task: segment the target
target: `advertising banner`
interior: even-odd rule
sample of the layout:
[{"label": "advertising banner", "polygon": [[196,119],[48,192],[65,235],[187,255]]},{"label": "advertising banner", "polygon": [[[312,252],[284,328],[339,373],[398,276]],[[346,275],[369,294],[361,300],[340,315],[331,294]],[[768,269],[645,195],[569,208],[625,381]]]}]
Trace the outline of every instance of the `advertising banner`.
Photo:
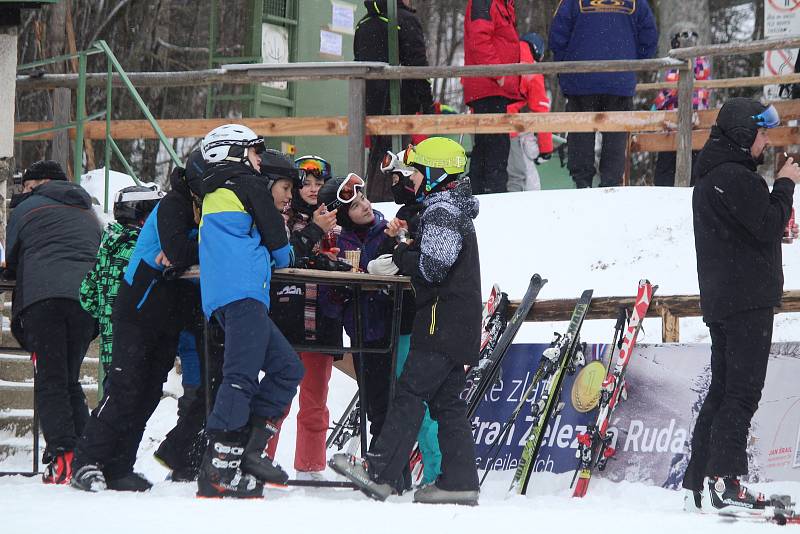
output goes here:
[{"label": "advertising banner", "polygon": [[[605,472],[595,474],[616,481],[640,482],[670,488],[679,488],[689,456],[691,433],[710,382],[710,346],[706,344],[639,345],[633,352],[626,375],[628,398],[618,406],[612,418],[610,429],[614,434],[612,445],[617,449]],[[800,343],[777,343],[772,346],[766,382],[759,408],[752,422],[749,444],[750,481],[800,480],[800,392],[796,377],[800,376]],[[537,390],[499,447],[490,456],[490,448],[527,387],[546,344],[520,344],[512,346],[503,364],[501,380],[489,390],[472,421],[479,469],[516,470],[521,451],[531,427],[530,403],[539,398],[542,392]],[[551,417],[533,472],[572,473],[576,467],[577,436],[595,421],[598,390],[604,376],[610,345],[588,345],[585,354],[587,364],[574,375],[565,377],[559,406],[561,411]]]}]

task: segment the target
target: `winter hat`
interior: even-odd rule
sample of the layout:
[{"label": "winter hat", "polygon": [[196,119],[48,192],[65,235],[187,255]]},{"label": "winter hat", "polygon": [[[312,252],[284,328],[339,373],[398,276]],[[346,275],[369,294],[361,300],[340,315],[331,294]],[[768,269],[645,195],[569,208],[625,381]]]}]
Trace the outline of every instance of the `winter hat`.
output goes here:
[{"label": "winter hat", "polygon": [[41,160],[31,165],[25,172],[22,178],[22,183],[31,180],[37,180],[46,179],[67,181],[68,179],[62,167],[58,162],[50,160]]},{"label": "winter hat", "polygon": [[775,127],[760,124],[759,116],[769,108],[756,100],[748,98],[737,97],[727,100],[720,110],[716,122],[716,126],[724,136],[741,149],[749,151],[755,141],[759,127]]},{"label": "winter hat", "polygon": [[277,180],[286,179],[292,181],[293,188],[302,187],[303,179],[306,173],[296,168],[294,163],[289,156],[279,151],[272,149],[266,149],[260,156],[261,166],[260,171],[261,175],[267,178],[270,191]]},{"label": "winter hat", "polygon": [[536,62],[541,62],[544,56],[546,49],[544,40],[538,33],[530,32],[523,35],[519,40],[525,42],[529,45],[533,57]]}]

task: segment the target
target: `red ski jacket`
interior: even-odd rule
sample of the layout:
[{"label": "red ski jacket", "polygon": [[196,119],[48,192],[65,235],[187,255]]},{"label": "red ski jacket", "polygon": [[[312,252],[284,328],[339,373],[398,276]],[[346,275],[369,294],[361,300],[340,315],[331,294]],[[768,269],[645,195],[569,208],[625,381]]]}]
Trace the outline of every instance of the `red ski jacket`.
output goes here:
[{"label": "red ski jacket", "polygon": [[[516,25],[516,18],[514,0],[468,0],[465,17],[464,58],[465,65],[511,64],[519,62],[519,41]],[[465,78],[461,80],[464,90],[464,101],[467,105],[478,99],[493,96],[500,96],[519,101],[519,75],[499,77]],[[502,86],[497,82],[503,79]]]},{"label": "red ski jacket", "polygon": [[[539,73],[520,76],[520,94],[524,100],[511,103],[507,108],[508,113],[516,113],[528,111],[538,113],[546,113],[550,111],[550,101],[546,91],[544,76]],[[553,153],[552,132],[537,132],[537,138],[540,154]],[[520,42],[520,63],[535,63],[530,47],[526,42]],[[509,134],[513,137],[518,134],[513,133]]]}]

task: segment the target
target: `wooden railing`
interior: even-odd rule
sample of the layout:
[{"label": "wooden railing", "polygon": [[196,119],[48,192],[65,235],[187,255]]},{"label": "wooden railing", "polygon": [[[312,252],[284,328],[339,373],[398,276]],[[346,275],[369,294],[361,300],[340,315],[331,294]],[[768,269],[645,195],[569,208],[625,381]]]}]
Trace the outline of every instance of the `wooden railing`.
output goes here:
[{"label": "wooden railing", "polygon": [[[679,342],[679,318],[684,317],[702,317],[699,295],[657,295],[653,299],[648,311],[647,317],[662,317],[662,342]],[[531,322],[568,321],[578,298],[564,299],[538,300],[525,320]],[[613,297],[595,297],[592,301],[586,319],[616,319],[620,307],[633,308],[634,297]],[[800,312],[800,290],[784,291],[781,307],[775,309],[776,313],[793,312]],[[514,313],[519,306],[520,300],[511,300],[510,305],[510,313]]]},{"label": "wooden railing", "polygon": [[[353,171],[363,171],[363,141],[365,133],[394,134],[419,133],[484,133],[516,131],[598,131],[661,132],[659,137],[646,137],[632,140],[632,147],[641,150],[677,150],[676,184],[688,186],[691,172],[691,150],[702,144],[703,134],[693,135],[692,92],[695,82],[692,70],[693,58],[701,56],[737,55],[800,47],[800,38],[787,38],[669,50],[668,57],[644,60],[557,62],[529,64],[412,67],[392,66],[381,63],[344,62],[340,63],[270,64],[229,65],[225,68],[186,72],[128,73],[129,78],[136,87],[179,86],[219,83],[244,84],[277,81],[348,79],[348,117],[308,117],[285,119],[264,119],[266,129],[255,129],[265,135],[309,135],[309,119],[317,126],[317,135],[346,135],[348,139],[348,168]],[[546,118],[539,114],[462,116],[376,117],[366,118],[364,100],[366,79],[411,79],[477,77],[508,75],[638,71],[655,71],[676,67],[682,72],[678,84],[679,110],[661,116],[643,112],[624,113],[628,118],[609,113],[583,114],[552,114]],[[69,74],[38,74],[34,76],[18,76],[16,82],[19,90],[35,90],[59,87],[77,87],[78,76]],[[87,87],[105,84],[107,73],[93,73],[86,76]],[[785,130],[780,134],[789,141],[797,139],[795,130]],[[202,134],[193,129],[191,137],[198,137],[212,128],[206,128]],[[675,126],[676,134],[663,133],[670,130],[669,121]],[[662,124],[655,130],[648,130],[647,125]],[[148,130],[144,128],[138,131],[138,137]],[[112,77],[112,85],[122,81]],[[185,120],[176,125],[188,126]]]}]

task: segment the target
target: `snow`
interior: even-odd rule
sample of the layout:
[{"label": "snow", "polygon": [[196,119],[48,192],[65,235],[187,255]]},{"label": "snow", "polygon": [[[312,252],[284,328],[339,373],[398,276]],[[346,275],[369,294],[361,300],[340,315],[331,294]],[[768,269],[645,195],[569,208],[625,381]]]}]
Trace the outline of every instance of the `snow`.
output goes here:
[{"label": "snow", "polygon": [[[379,504],[351,490],[315,489],[266,490],[264,500],[239,502],[194,499],[195,485],[165,482],[166,470],[154,461],[151,454],[175,421],[180,382],[173,374],[165,387],[168,391],[149,423],[139,453],[136,469],[156,483],[151,492],[135,496],[110,491],[92,496],[66,487],[44,486],[38,480],[21,477],[0,478],[0,495],[6,532],[39,531],[57,524],[59,532],[83,532],[93,528],[110,526],[114,532],[224,532],[246,524],[248,529],[286,532],[345,533],[378,531],[382,533],[435,532],[510,532],[515,531],[570,532],[588,528],[609,529],[618,534],[701,532],[705,534],[769,532],[773,525],[725,521],[717,517],[688,514],[682,511],[682,493],[642,484],[594,479],[588,496],[580,501],[570,498],[569,475],[535,474],[528,496],[505,497],[510,473],[492,473],[484,486],[479,508],[412,505],[410,493]],[[690,189],[635,188],[514,193],[481,196],[481,213],[476,222],[481,253],[484,294],[495,281],[514,299],[521,298],[530,276],[537,271],[550,281],[539,295],[542,299],[576,297],[583,288],[594,288],[596,295],[633,295],[639,278],[646,277],[660,286],[658,294],[697,294],[697,285],[691,218]],[[329,405],[332,419],[338,418],[355,391],[355,382],[335,369],[331,382]],[[297,399],[283,427],[277,459],[292,474]],[[784,246],[785,288],[800,289],[800,244]],[[538,323],[525,325],[517,341],[545,342],[564,324]],[[800,340],[797,314],[784,314],[776,318],[775,340]],[[681,319],[681,339],[685,342],[708,341],[708,332],[698,318]],[[586,321],[583,339],[590,342],[610,342],[612,321]],[[800,483],[776,482],[752,486],[762,492],[800,494]],[[647,320],[640,342],[661,342],[659,320]],[[0,469],[24,469],[30,465],[30,452],[0,461]],[[84,181],[95,195],[102,172]],[[382,204],[377,207],[389,217],[396,211],[394,205]],[[122,187],[115,176],[112,189]]]}]

